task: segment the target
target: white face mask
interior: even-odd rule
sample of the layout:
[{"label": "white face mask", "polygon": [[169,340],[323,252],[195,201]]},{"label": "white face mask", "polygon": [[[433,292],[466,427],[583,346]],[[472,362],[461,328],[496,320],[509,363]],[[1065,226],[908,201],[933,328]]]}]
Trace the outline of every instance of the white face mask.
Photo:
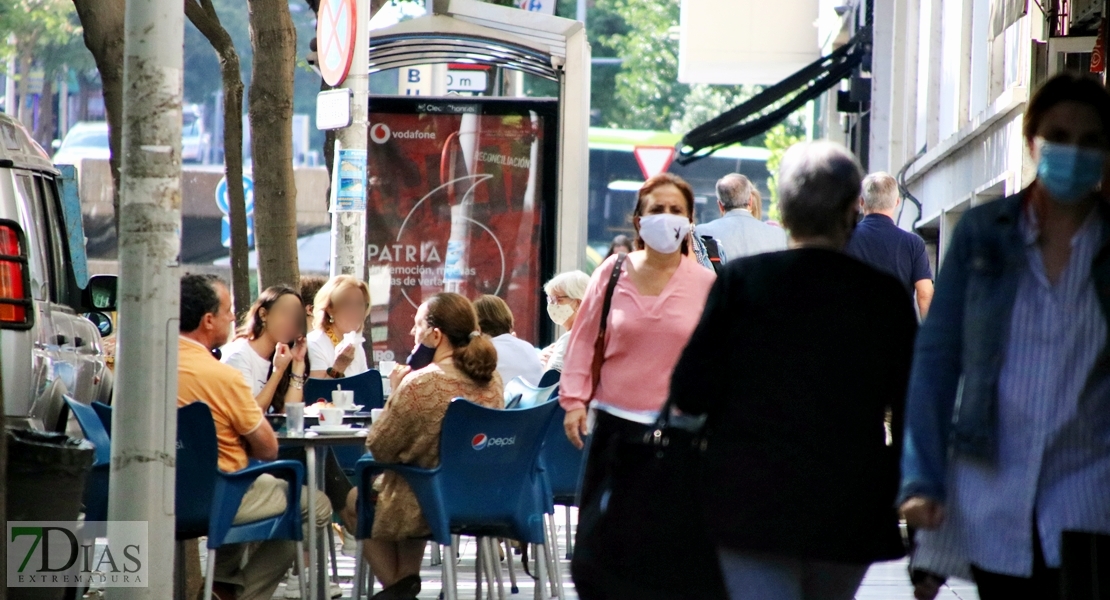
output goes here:
[{"label": "white face mask", "polygon": [[662,254],[671,254],[678,251],[690,230],[691,224],[689,219],[685,216],[670,214],[654,214],[640,217],[639,235],[647,246]]},{"label": "white face mask", "polygon": [[561,326],[565,324],[566,322],[575,312],[574,308],[572,306],[565,304],[548,304],[547,309],[549,316],[554,323]]}]

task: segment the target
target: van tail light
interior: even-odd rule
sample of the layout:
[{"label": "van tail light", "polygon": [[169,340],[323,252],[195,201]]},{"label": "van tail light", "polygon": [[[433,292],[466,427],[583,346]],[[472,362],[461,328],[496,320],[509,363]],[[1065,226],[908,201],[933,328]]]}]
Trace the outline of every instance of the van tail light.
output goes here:
[{"label": "van tail light", "polygon": [[32,326],[33,307],[30,295],[30,291],[26,243],[21,228],[12,221],[0,220],[0,329],[26,329]]}]

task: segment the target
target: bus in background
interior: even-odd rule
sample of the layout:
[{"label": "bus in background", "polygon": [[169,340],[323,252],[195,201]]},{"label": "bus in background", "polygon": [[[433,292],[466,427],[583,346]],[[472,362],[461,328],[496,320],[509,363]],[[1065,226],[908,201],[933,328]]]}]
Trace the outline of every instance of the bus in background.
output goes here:
[{"label": "bus in background", "polygon": [[[589,207],[587,260],[590,272],[603,260],[614,236],[623,234],[634,237],[631,219],[638,191],[645,179],[633,152],[637,146],[674,146],[680,141],[681,135],[658,131],[601,128],[592,127],[589,131]],[[704,223],[720,217],[716,199],[715,184],[719,178],[730,173],[739,173],[748,177],[763,196],[763,214],[766,219],[770,202],[767,180],[770,175],[765,165],[770,151],[759,147],[731,146],[686,166],[672,163],[667,170],[689,182],[695,193],[696,222]]]}]

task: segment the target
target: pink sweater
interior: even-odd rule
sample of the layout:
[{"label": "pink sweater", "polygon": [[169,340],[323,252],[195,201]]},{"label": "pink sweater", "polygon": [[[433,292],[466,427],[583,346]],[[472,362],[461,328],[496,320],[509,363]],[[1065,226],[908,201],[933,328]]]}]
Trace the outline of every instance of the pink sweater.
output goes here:
[{"label": "pink sweater", "polygon": [[[687,256],[680,265],[659,296],[642,296],[627,274],[627,260],[612,299],[603,364],[598,387],[593,399],[618,408],[637,412],[659,411],[667,399],[673,369],[701,317],[715,274]],[[616,258],[611,256],[593,274],[572,329],[560,383],[560,404],[568,411],[584,407],[591,399],[591,368],[605,292]]]}]

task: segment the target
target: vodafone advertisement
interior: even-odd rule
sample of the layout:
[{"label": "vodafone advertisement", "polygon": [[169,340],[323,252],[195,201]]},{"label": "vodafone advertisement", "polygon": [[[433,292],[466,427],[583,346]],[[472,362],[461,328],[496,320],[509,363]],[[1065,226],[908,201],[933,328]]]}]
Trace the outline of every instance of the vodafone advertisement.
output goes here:
[{"label": "vodafone advertisement", "polygon": [[433,99],[415,97],[372,97],[370,111],[367,258],[370,276],[388,275],[389,293],[386,340],[375,335],[375,355],[403,362],[413,345],[411,331],[416,310],[423,300],[441,291],[457,292],[473,300],[484,293],[503,297],[514,314],[516,336],[538,346],[549,341],[551,326],[547,323],[542,285],[553,274],[555,237],[557,104],[554,100],[481,98]]}]

